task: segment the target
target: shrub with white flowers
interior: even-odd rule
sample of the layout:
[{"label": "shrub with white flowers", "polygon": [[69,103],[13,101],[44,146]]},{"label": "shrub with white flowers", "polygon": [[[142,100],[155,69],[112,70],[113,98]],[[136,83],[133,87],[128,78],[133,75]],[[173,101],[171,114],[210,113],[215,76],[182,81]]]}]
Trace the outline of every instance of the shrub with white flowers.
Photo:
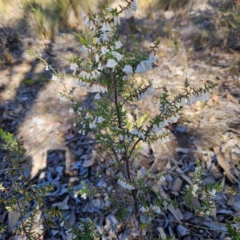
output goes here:
[{"label": "shrub with white flowers", "polygon": [[[70,69],[73,70],[73,83],[78,87],[82,87],[87,88],[93,99],[96,105],[96,109],[82,109],[73,97],[74,87],[70,93],[66,90],[60,95],[62,100],[69,99],[71,103],[70,110],[70,114],[75,113],[79,128],[79,132],[83,134],[91,131],[104,149],[112,155],[121,174],[121,178],[118,179],[118,184],[123,188],[129,192],[133,199],[135,215],[140,228],[141,223],[140,212],[147,212],[151,211],[160,215],[162,211],[160,206],[166,207],[166,203],[162,202],[156,205],[144,202],[144,194],[140,194],[150,187],[137,179],[133,175],[131,170],[134,154],[136,147],[141,141],[150,143],[161,139],[163,143],[169,140],[169,132],[167,128],[168,124],[177,122],[183,109],[184,105],[194,104],[198,101],[207,101],[209,97],[209,92],[214,86],[206,85],[202,88],[196,89],[190,86],[186,81],[182,92],[170,100],[168,93],[164,92],[159,98],[159,113],[152,119],[146,123],[141,125],[134,123],[129,129],[129,104],[149,97],[155,91],[150,81],[148,85],[135,85],[134,90],[130,90],[129,85],[136,74],[141,74],[154,68],[154,63],[158,60],[156,54],[159,41],[155,42],[148,53],[142,53],[138,50],[133,50],[131,53],[124,51],[124,45],[116,30],[117,26],[121,24],[120,17],[130,18],[137,9],[137,0],[126,0],[126,6],[120,6],[120,10],[116,8],[107,8],[106,12],[103,16],[91,15],[88,12],[82,15],[83,22],[89,29],[92,33],[92,37],[79,36],[82,46],[80,50],[81,54],[85,58],[74,57],[71,61]],[[53,70],[52,80],[56,81],[64,77],[58,74],[46,61],[38,56],[43,61],[46,66],[46,70]],[[189,187],[193,196],[196,197],[198,190],[198,184]],[[86,192],[81,192],[81,197],[86,198]],[[141,229],[139,239],[143,238]],[[209,194],[214,194],[214,192],[209,192]],[[31,53],[36,55],[35,51]],[[165,180],[163,176],[161,180]]]},{"label": "shrub with white flowers", "polygon": [[[206,215],[210,215],[211,214],[214,202],[213,202],[215,198],[217,193],[221,190],[221,185],[219,184],[210,184],[204,185],[202,179],[202,170],[200,164],[198,163],[193,176],[192,185],[187,185],[185,190],[186,194],[184,196],[185,201],[188,207],[193,210],[200,216]],[[193,199],[199,199],[201,204],[199,208],[197,209],[195,205]]]}]

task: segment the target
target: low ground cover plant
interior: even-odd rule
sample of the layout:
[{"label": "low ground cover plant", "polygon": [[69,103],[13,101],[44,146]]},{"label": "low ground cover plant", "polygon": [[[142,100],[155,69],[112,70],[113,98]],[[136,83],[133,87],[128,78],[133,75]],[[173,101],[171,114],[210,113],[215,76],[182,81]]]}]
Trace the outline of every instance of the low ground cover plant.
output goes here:
[{"label": "low ground cover plant", "polygon": [[[104,14],[99,16],[86,13],[81,16],[83,22],[91,32],[90,37],[78,36],[82,44],[80,57],[76,56],[69,60],[73,81],[77,85],[69,91],[65,88],[61,95],[61,100],[70,102],[69,113],[75,115],[75,123],[82,135],[92,132],[104,151],[109,153],[113,164],[118,173],[115,177],[119,187],[123,194],[122,198],[131,206],[118,205],[118,200],[113,197],[112,202],[117,210],[119,220],[127,224],[130,215],[134,216],[134,224],[137,229],[137,239],[151,239],[155,237],[151,227],[152,219],[170,207],[177,207],[177,202],[168,197],[164,198],[153,187],[157,183],[165,180],[164,174],[160,172],[153,175],[148,169],[139,175],[134,174],[134,164],[137,160],[136,150],[141,142],[150,144],[159,140],[163,143],[169,141],[170,137],[169,125],[177,122],[185,105],[190,105],[200,101],[207,101],[214,86],[210,84],[197,89],[189,85],[187,79],[182,90],[177,96],[171,96],[165,91],[159,98],[159,111],[154,118],[145,121],[135,122],[129,118],[130,106],[133,102],[143,101],[155,92],[151,81],[147,84],[136,83],[135,79],[136,75],[153,70],[158,60],[156,54],[160,41],[156,41],[147,52],[141,52],[140,48],[129,52],[125,51],[121,38],[116,30],[123,20],[119,17],[125,16],[128,20],[137,9],[137,0],[126,0],[126,4],[117,8],[106,8]],[[3,201],[9,210],[20,211],[20,222],[18,231],[25,234],[28,239],[37,239],[42,236],[34,235],[33,224],[38,213],[41,212],[43,217],[43,225],[46,229],[52,227],[54,223],[53,219],[62,216],[57,209],[48,210],[44,208],[44,195],[51,190],[51,186],[43,186],[39,189],[27,184],[29,179],[24,178],[21,168],[21,142],[16,142],[2,131],[1,136],[10,143],[4,148],[15,156],[7,155],[6,159],[12,164],[10,173],[14,179],[11,190],[12,196],[10,202]],[[185,187],[185,204],[199,216],[210,215],[215,195],[221,190],[220,185],[202,185],[201,166],[196,163],[192,184]],[[98,232],[90,222],[84,224],[81,230],[75,227],[68,227],[73,239],[93,239],[97,237],[104,239],[111,233],[112,239],[117,238],[115,225],[106,232]],[[87,88],[95,104],[94,109],[83,108],[74,95],[75,90],[79,87]],[[38,57],[45,65],[47,71],[52,71],[52,81],[64,81],[65,76],[52,67],[48,62],[35,52],[30,50],[29,53]],[[74,198],[86,199],[97,193],[83,181],[81,190],[74,191]],[[31,216],[26,215],[29,210],[27,203],[34,198],[37,202]],[[191,204],[194,198],[201,199],[201,206],[197,210]],[[7,193],[8,189],[1,185],[1,190]],[[62,219],[62,224],[66,220]]]}]

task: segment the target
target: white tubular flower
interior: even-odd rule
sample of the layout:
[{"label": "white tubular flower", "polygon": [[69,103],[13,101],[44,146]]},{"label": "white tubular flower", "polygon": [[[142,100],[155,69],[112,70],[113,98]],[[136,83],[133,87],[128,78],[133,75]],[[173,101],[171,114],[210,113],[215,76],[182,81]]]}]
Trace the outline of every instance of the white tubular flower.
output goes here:
[{"label": "white tubular flower", "polygon": [[154,123],[152,130],[154,133],[157,133],[162,131],[162,129],[158,126],[155,124]]},{"label": "white tubular flower", "polygon": [[85,78],[89,78],[90,77],[90,73],[86,72],[87,71],[82,71],[79,75],[79,77]]},{"label": "white tubular flower", "polygon": [[91,73],[92,78],[95,79],[99,77],[101,73],[102,72],[100,72],[96,69],[94,69]]},{"label": "white tubular flower", "polygon": [[162,177],[158,180],[162,181],[165,181],[167,179],[163,176],[160,176]]},{"label": "white tubular flower", "polygon": [[150,85],[145,93],[148,95],[151,95],[154,91],[153,87],[151,86]]},{"label": "white tubular flower", "polygon": [[209,192],[209,193],[212,198],[214,198],[216,195],[216,191],[217,193],[216,189],[214,189]]},{"label": "white tubular flower", "polygon": [[107,26],[105,21],[102,25],[101,31],[102,30],[104,32],[108,31],[107,30]]},{"label": "white tubular flower", "polygon": [[90,88],[90,92],[94,93],[98,93],[101,92],[100,85],[97,83],[93,83]]},{"label": "white tubular flower", "polygon": [[84,193],[82,195],[81,193],[81,197],[84,199],[87,199],[87,195],[88,194]]},{"label": "white tubular flower", "polygon": [[151,60],[144,60],[142,61],[138,64],[136,69],[135,72],[138,73],[142,73],[147,71],[153,69],[152,65],[153,61]]},{"label": "white tubular flower", "polygon": [[155,206],[151,204],[150,206],[151,206],[152,211],[158,214],[162,213],[161,212],[161,211],[160,207],[156,206]]},{"label": "white tubular flower", "polygon": [[96,119],[97,123],[102,123],[105,119],[101,116]]},{"label": "white tubular flower", "polygon": [[121,48],[122,44],[120,40],[118,41],[117,41],[113,44],[115,44],[115,48],[117,49]]},{"label": "white tubular flower", "polygon": [[83,13],[80,18],[84,18],[88,15],[86,13]]},{"label": "white tubular flower", "polygon": [[60,96],[59,100],[60,99],[62,101],[67,102],[69,100],[64,96]]},{"label": "white tubular flower", "polygon": [[102,85],[100,85],[100,92],[104,93],[108,91],[107,87],[105,87]]},{"label": "white tubular flower", "polygon": [[125,9],[125,15],[126,19],[128,19],[132,17],[133,15],[131,11],[131,9]]},{"label": "white tubular flower", "polygon": [[135,72],[136,73],[142,73],[146,71],[146,69],[142,68],[141,64],[138,64],[136,69]]},{"label": "white tubular flower", "polygon": [[133,135],[137,135],[138,134],[138,130],[134,128],[133,128],[130,133]]},{"label": "white tubular flower", "polygon": [[132,11],[136,11],[137,9],[137,0],[133,0],[132,5],[131,3],[130,8]]},{"label": "white tubular flower", "polygon": [[88,51],[88,48],[84,45],[83,44],[80,50],[80,51],[85,52],[83,51]]},{"label": "white tubular flower", "polygon": [[110,68],[115,69],[115,67],[116,67],[118,63],[113,59],[108,59],[107,62],[106,67]]},{"label": "white tubular flower", "polygon": [[118,16],[113,16],[114,20],[114,25],[116,26],[121,24],[120,19],[120,17]]},{"label": "white tubular flower", "polygon": [[91,22],[90,20],[89,25],[90,30],[95,30],[96,28],[92,20]]},{"label": "white tubular flower", "polygon": [[80,17],[84,18],[84,25],[88,25],[89,23],[89,16],[86,14],[84,14]]},{"label": "white tubular flower", "polygon": [[185,98],[181,98],[181,100],[180,105],[183,106],[185,105],[186,99]]},{"label": "white tubular flower", "polygon": [[95,56],[95,60],[97,64],[99,61],[99,56],[96,52]]},{"label": "white tubular flower", "polygon": [[143,60],[140,64],[144,65],[147,70],[149,70],[153,69],[152,64],[152,62],[148,60]]},{"label": "white tubular flower", "polygon": [[142,206],[140,209],[141,212],[145,213],[149,211],[149,209]]},{"label": "white tubular flower", "polygon": [[146,96],[146,95],[143,91],[140,95],[140,99],[138,100],[141,100],[147,97]]},{"label": "white tubular flower", "polygon": [[143,132],[139,131],[137,135],[138,135],[139,138],[141,138],[145,139],[145,136]]},{"label": "white tubular flower", "polygon": [[57,81],[57,76],[56,75],[52,75],[52,79],[50,80]]},{"label": "white tubular flower", "polygon": [[70,70],[76,70],[78,67],[79,66],[75,63],[72,63],[70,66]]},{"label": "white tubular flower", "polygon": [[124,56],[119,53],[115,51],[113,51],[112,54],[115,58],[116,57],[117,60],[120,61],[121,61],[121,60],[123,57]]},{"label": "white tubular flower", "polygon": [[119,179],[118,182],[119,185],[124,188],[128,190],[133,190],[134,188],[135,187],[121,179]]},{"label": "white tubular flower", "polygon": [[94,98],[96,100],[102,99],[101,98],[101,97],[99,93],[97,93]]},{"label": "white tubular flower", "polygon": [[104,32],[108,31],[111,32],[112,32],[112,28],[110,26],[109,22],[107,21],[103,23],[101,31],[102,30]]},{"label": "white tubular flower", "polygon": [[123,141],[123,135],[121,133],[118,137],[120,141]]},{"label": "white tubular flower", "polygon": [[125,67],[121,70],[124,72],[128,75],[131,75],[133,73],[133,69],[131,65],[125,65]]},{"label": "white tubular flower", "polygon": [[178,120],[180,116],[177,114],[175,117],[173,114],[170,118],[169,117],[167,121],[170,123],[176,123]]},{"label": "white tubular flower", "polygon": [[95,93],[103,93],[107,92],[107,87],[104,87],[104,86],[97,83],[93,83],[91,87],[90,88],[90,92]]},{"label": "white tubular flower", "polygon": [[193,102],[192,103],[193,99],[191,95],[188,99],[187,97],[187,102],[186,103],[187,105],[191,105]]},{"label": "white tubular flower", "polygon": [[101,38],[102,42],[109,41],[109,39],[108,32],[103,32],[103,33],[100,38]]},{"label": "white tubular flower", "polygon": [[107,29],[107,31],[112,32],[112,28],[110,26],[109,22],[106,23]]},{"label": "white tubular flower", "polygon": [[86,117],[85,115],[85,119],[87,119],[91,118],[91,116],[87,111]]},{"label": "white tubular flower", "polygon": [[97,69],[101,71],[103,68],[102,64],[101,63],[100,61],[97,68]]},{"label": "white tubular flower", "polygon": [[195,198],[197,195],[198,186],[195,184],[193,184],[192,189],[192,193]]},{"label": "white tubular flower", "polygon": [[78,196],[78,192],[75,192],[74,194],[74,198],[77,198]]},{"label": "white tubular flower", "polygon": [[170,140],[169,136],[167,136],[161,139],[162,141],[162,143],[166,143],[170,141]]},{"label": "white tubular flower", "polygon": [[49,65],[46,65],[45,68],[46,71],[49,71]]},{"label": "white tubular flower", "polygon": [[73,108],[70,108],[69,110],[69,114],[72,115],[74,112]]},{"label": "white tubular flower", "polygon": [[101,48],[101,54],[104,55],[108,52],[110,51],[105,47],[103,45]]},{"label": "white tubular flower", "polygon": [[152,63],[158,60],[158,58],[151,54],[150,56],[149,54],[149,58],[148,61],[150,61]]},{"label": "white tubular flower", "polygon": [[89,128],[91,129],[96,128],[96,124],[95,119],[94,121],[89,123]]},{"label": "white tubular flower", "polygon": [[209,92],[205,92],[204,94],[203,92],[203,101],[208,101],[210,97],[210,93]]}]

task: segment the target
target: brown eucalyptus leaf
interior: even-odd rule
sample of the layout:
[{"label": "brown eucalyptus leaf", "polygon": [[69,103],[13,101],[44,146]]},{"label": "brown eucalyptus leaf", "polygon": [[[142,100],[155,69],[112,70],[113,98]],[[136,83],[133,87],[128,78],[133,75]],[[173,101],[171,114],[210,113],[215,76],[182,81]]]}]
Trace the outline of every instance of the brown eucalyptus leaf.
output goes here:
[{"label": "brown eucalyptus leaf", "polygon": [[213,148],[215,153],[217,156],[218,164],[224,169],[225,173],[225,174],[232,183],[233,181],[233,177],[231,173],[230,172],[230,165],[226,158],[225,159],[223,152],[222,154],[219,147],[215,147]]}]

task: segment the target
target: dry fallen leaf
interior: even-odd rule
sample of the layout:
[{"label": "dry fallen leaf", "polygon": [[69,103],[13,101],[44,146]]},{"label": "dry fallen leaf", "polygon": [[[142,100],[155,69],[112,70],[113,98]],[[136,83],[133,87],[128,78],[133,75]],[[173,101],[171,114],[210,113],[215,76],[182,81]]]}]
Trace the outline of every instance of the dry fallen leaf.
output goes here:
[{"label": "dry fallen leaf", "polygon": [[233,182],[233,178],[231,173],[230,172],[230,165],[229,163],[224,156],[225,155],[221,152],[219,147],[214,147],[213,149],[215,153],[217,156],[218,164],[224,169],[225,173],[225,174],[231,182]]},{"label": "dry fallen leaf", "polygon": [[87,167],[89,167],[93,165],[94,163],[94,159],[92,158],[89,159],[84,161],[82,165],[82,166],[86,168]]},{"label": "dry fallen leaf", "polygon": [[[179,215],[176,209],[174,209],[174,208],[171,204],[170,206],[169,204],[168,209],[179,223],[181,223],[181,222],[178,215]],[[168,198],[167,195],[161,186],[159,186],[159,191],[162,198],[166,199]]]},{"label": "dry fallen leaf", "polygon": [[69,195],[61,202],[60,202],[52,204],[52,207],[57,207],[62,210],[68,210],[69,208],[68,204],[67,203],[69,199],[70,196]]}]

